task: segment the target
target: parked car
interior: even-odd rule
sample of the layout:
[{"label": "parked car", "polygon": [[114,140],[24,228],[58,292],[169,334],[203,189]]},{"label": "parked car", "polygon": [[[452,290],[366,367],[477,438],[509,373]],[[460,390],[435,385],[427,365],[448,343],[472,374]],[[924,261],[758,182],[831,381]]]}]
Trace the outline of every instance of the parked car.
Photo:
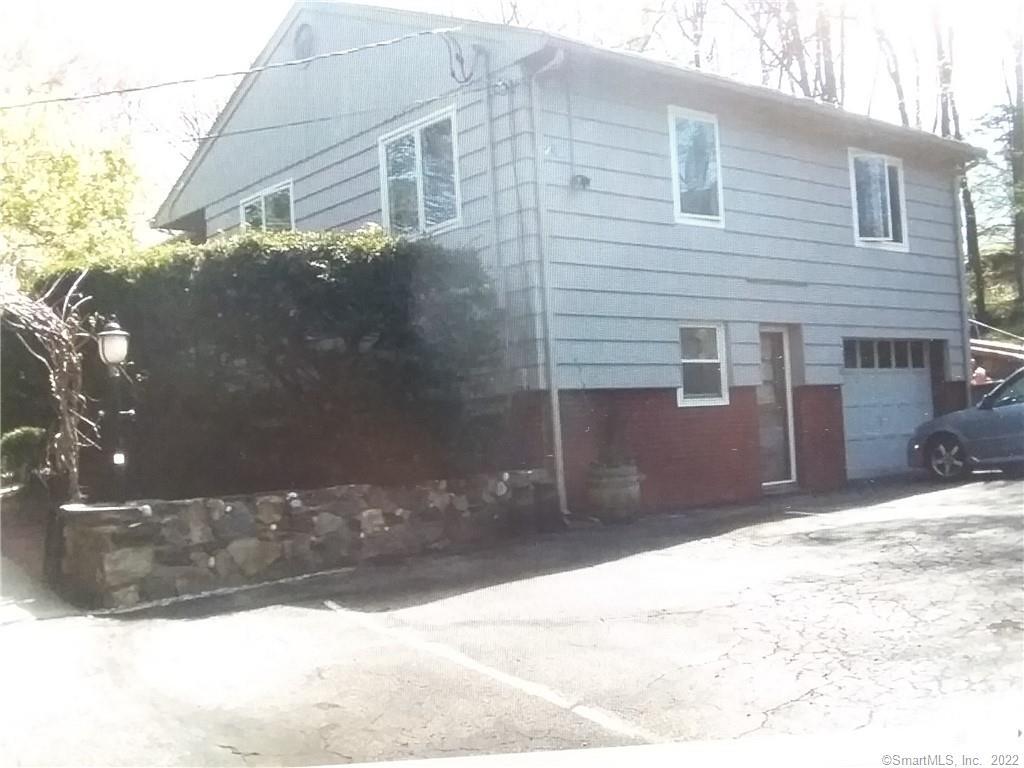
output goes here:
[{"label": "parked car", "polygon": [[1024,368],[1020,368],[986,395],[976,406],[941,416],[924,423],[916,429],[908,445],[908,461],[911,467],[926,468],[934,478],[945,481],[959,480],[975,468],[1000,468],[1016,475],[1024,473]]}]

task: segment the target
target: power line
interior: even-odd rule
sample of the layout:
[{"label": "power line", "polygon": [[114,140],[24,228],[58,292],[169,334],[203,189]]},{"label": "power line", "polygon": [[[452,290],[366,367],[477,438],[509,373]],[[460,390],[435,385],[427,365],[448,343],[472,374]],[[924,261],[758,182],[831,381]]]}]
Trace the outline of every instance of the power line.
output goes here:
[{"label": "power line", "polygon": [[82,101],[141,92],[167,87],[198,83],[221,78],[242,76],[280,68],[304,65],[315,61],[344,56],[377,48],[385,47],[416,38],[431,35],[440,35],[461,30],[461,27],[446,27],[415,32],[385,40],[341,50],[316,55],[304,58],[273,63],[241,70],[217,73],[197,77],[174,80],[71,96],[55,97],[5,105],[0,105],[0,112],[41,105]]}]

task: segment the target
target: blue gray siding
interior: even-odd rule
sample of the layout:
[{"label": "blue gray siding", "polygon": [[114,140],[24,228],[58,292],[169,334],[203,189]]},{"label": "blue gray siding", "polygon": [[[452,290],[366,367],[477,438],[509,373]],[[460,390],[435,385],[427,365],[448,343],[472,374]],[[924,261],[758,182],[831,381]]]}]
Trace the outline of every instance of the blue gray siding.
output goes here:
[{"label": "blue gray siding", "polygon": [[[869,144],[870,137],[845,137],[797,127],[722,99],[615,80],[614,74],[576,70],[567,90],[564,78],[552,80],[542,92],[543,176],[553,288],[559,384],[564,387],[674,387],[680,385],[678,327],[684,321],[725,321],[733,386],[760,383],[758,324],[789,324],[801,327],[803,364],[797,379],[810,384],[841,383],[843,336],[939,338],[948,341],[953,377],[963,377],[963,353],[952,163],[938,167],[925,158],[904,156],[909,252],[854,247],[847,146],[852,145],[896,155],[891,147]],[[721,135],[724,229],[674,222],[667,110],[669,104],[717,113]],[[592,180],[588,190],[570,189],[571,174],[584,173]]]},{"label": "blue gray siding", "polygon": [[[563,387],[677,387],[680,381],[678,326],[691,320],[726,323],[731,385],[760,383],[758,328],[763,323],[799,326],[796,383],[840,383],[843,336],[946,339],[956,379],[965,375],[952,160],[941,163],[868,136],[836,133],[835,122],[811,126],[732,95],[688,89],[616,68],[571,59],[572,70],[545,76],[531,113],[526,78],[517,61],[540,46],[535,38],[498,32],[473,38],[459,34],[465,50],[476,40],[490,51],[496,81],[489,104],[480,67],[469,84],[455,88],[441,40],[428,37],[295,70],[261,73],[221,130],[229,132],[325,115],[342,115],[328,122],[217,139],[171,206],[169,220],[204,207],[209,233],[237,231],[239,200],[281,181],[292,180],[297,229],[347,229],[382,221],[377,137],[442,108],[456,105],[463,226],[436,237],[446,245],[474,248],[494,272],[508,320],[504,341],[511,388],[545,386],[540,293],[538,196],[545,210],[544,251],[549,262],[558,384]],[[670,104],[717,114],[721,133],[724,229],[674,222],[667,111]],[[903,158],[910,250],[903,252],[854,247],[847,147],[853,146]],[[369,9],[345,16],[327,7],[303,10],[283,32],[270,60],[291,59],[292,28],[303,22],[316,27],[320,50],[337,50],[422,29],[425,22]],[[573,172],[591,177],[589,190],[570,189]],[[541,163],[534,157],[533,121],[540,128]]]}]

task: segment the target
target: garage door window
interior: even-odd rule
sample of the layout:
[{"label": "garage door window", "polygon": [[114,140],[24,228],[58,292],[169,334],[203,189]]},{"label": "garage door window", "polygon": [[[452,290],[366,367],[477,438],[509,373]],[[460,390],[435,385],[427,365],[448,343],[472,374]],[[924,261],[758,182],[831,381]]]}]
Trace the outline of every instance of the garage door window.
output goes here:
[{"label": "garage door window", "polygon": [[926,367],[925,344],[924,340],[882,339],[845,339],[843,348],[844,352],[844,367],[848,369],[922,369]]}]

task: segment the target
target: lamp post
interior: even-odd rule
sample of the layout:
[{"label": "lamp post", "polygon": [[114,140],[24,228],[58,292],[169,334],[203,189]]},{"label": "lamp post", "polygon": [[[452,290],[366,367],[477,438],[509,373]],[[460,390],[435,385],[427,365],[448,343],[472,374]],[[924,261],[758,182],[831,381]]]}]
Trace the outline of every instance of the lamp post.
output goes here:
[{"label": "lamp post", "polygon": [[121,375],[119,367],[127,357],[129,346],[130,334],[121,327],[113,314],[96,339],[100,358],[108,368],[113,390],[114,407],[110,423],[113,433],[111,443],[113,447],[111,461],[116,482],[116,501],[123,502],[126,496],[126,457],[123,444],[121,422],[122,418],[134,416],[134,410],[122,410],[121,391]]}]

